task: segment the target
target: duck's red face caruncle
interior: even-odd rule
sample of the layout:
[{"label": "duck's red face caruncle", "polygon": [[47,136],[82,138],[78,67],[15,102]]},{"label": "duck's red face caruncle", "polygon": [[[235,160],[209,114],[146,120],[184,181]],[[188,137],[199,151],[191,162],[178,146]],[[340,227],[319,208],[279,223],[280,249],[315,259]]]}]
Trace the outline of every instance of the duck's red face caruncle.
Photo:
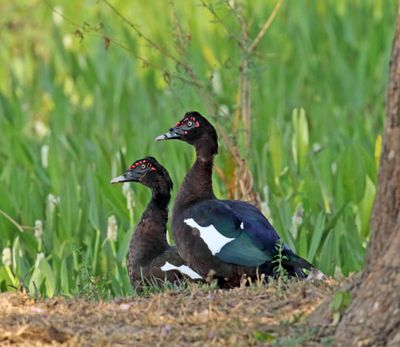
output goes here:
[{"label": "duck's red face caruncle", "polygon": [[204,129],[204,120],[208,123],[198,112],[189,112],[185,114],[182,120],[176,123],[175,127],[169,129],[169,131],[157,137],[156,141],[166,140],[173,139],[177,139],[192,143],[197,139],[201,137]]}]

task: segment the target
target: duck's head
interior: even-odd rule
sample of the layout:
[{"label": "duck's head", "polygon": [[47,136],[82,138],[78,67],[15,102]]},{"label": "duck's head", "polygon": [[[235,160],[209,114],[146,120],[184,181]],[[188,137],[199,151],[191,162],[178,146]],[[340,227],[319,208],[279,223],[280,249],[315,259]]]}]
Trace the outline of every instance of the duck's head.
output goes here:
[{"label": "duck's head", "polygon": [[131,182],[137,182],[141,183],[146,186],[153,189],[172,190],[173,184],[171,179],[166,169],[153,157],[146,157],[136,161],[120,176],[114,178],[109,182],[112,184],[116,183]]},{"label": "duck's head", "polygon": [[187,112],[181,120],[174,127],[169,129],[169,131],[155,138],[155,140],[158,141],[176,139],[184,141],[196,147],[197,150],[207,150],[214,154],[218,153],[217,134],[215,128],[209,121],[198,112],[194,111],[191,112]]}]

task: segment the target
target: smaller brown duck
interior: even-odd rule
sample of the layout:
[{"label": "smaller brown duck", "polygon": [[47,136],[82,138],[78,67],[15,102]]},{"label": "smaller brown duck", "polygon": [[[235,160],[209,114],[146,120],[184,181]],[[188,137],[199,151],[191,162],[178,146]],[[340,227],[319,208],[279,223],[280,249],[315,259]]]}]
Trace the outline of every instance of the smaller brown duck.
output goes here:
[{"label": "smaller brown duck", "polygon": [[186,265],[178,253],[175,247],[171,247],[166,240],[166,225],[168,218],[168,205],[170,200],[173,183],[166,169],[158,163],[156,159],[152,157],[147,157],[136,161],[126,170],[124,174],[113,179],[109,183],[138,182],[150,188],[152,192],[152,198],[143,214],[139,223],[134,231],[130,243],[128,255],[128,272],[132,286],[137,289],[145,284],[160,283],[166,280],[170,282],[175,282],[185,278],[193,280],[202,280],[201,276]]}]

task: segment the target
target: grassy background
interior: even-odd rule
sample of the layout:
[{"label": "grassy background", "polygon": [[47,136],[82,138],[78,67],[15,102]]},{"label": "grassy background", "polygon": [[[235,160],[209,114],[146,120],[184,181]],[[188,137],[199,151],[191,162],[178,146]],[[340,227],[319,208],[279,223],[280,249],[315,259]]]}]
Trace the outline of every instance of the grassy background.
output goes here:
[{"label": "grassy background", "polygon": [[[150,196],[145,187],[131,186],[131,190],[108,184],[111,178],[121,173],[132,161],[147,155],[155,155],[168,169],[177,188],[194,158],[189,146],[172,142],[156,144],[152,139],[177,121],[188,109],[206,113],[206,107],[196,88],[144,64],[136,56],[145,57],[153,64],[184,78],[186,74],[174,62],[153,49],[102,1],[52,1],[21,0],[1,2],[0,93],[0,210],[25,227],[21,230],[0,214],[0,286],[2,291],[23,285],[33,293],[50,296],[56,293],[108,297],[132,294],[125,267],[125,259],[130,235]],[[358,0],[313,1],[299,0],[285,3],[251,61],[253,131],[250,148],[241,145],[242,155],[248,159],[256,190],[261,194],[263,210],[286,241],[298,252],[330,275],[346,274],[362,269],[365,248],[369,235],[369,216],[375,192],[380,138],[385,114],[384,105],[389,56],[394,28],[396,1]],[[188,62],[219,104],[231,114],[235,114],[237,99],[238,67],[241,55],[234,38],[241,33],[235,18],[222,1],[211,2],[231,35],[200,2],[178,0],[172,8],[168,2],[114,1],[115,7],[157,43]],[[253,38],[275,6],[275,1],[255,0],[243,8]],[[224,147],[215,164],[228,176],[231,172]],[[214,187],[219,197],[227,195],[224,183],[216,175]],[[115,240],[108,226],[111,215],[116,217],[118,231]],[[107,50],[103,35],[123,42],[124,50],[112,41]],[[230,132],[231,119],[220,116],[217,121]],[[178,39],[188,45],[184,53],[179,52]],[[183,35],[179,37],[175,18],[179,18]],[[241,133],[236,133],[237,141],[242,144]],[[50,7],[63,14],[64,18],[53,12]]]}]

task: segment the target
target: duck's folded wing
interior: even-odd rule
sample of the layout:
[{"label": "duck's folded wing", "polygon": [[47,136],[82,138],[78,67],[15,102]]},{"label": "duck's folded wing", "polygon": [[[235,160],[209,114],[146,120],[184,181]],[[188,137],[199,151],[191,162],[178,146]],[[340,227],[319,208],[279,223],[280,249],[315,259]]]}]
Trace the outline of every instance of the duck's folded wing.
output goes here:
[{"label": "duck's folded wing", "polygon": [[[253,241],[262,246],[262,249],[273,257],[276,253],[276,247],[277,243],[280,239],[280,237],[264,215],[254,206],[246,202],[234,200],[225,200],[223,202],[230,206],[234,212],[239,216],[237,217],[246,219],[250,225],[248,229],[250,230],[249,235]],[[287,244],[283,243],[283,257],[284,255],[283,265],[291,267],[300,278],[301,269],[305,269],[310,270],[315,268],[312,264],[294,253]]]},{"label": "duck's folded wing", "polygon": [[254,220],[254,216],[248,218],[246,213],[238,213],[228,204],[223,201],[213,200],[209,200],[194,206],[184,220],[186,224],[198,230],[201,238],[206,244],[212,254],[222,261],[242,266],[253,267],[258,266],[268,261],[273,260],[275,240],[275,237],[272,238],[273,242],[268,243],[264,238],[271,239],[264,234],[269,230],[265,230],[265,226]]},{"label": "duck's folded wing", "polygon": [[251,204],[242,201],[232,200],[223,200],[222,202],[231,208],[238,218],[243,221],[243,227],[253,241],[255,243],[265,251],[272,254],[276,254],[276,245],[280,239],[279,235],[267,219],[261,212],[261,211]]}]

